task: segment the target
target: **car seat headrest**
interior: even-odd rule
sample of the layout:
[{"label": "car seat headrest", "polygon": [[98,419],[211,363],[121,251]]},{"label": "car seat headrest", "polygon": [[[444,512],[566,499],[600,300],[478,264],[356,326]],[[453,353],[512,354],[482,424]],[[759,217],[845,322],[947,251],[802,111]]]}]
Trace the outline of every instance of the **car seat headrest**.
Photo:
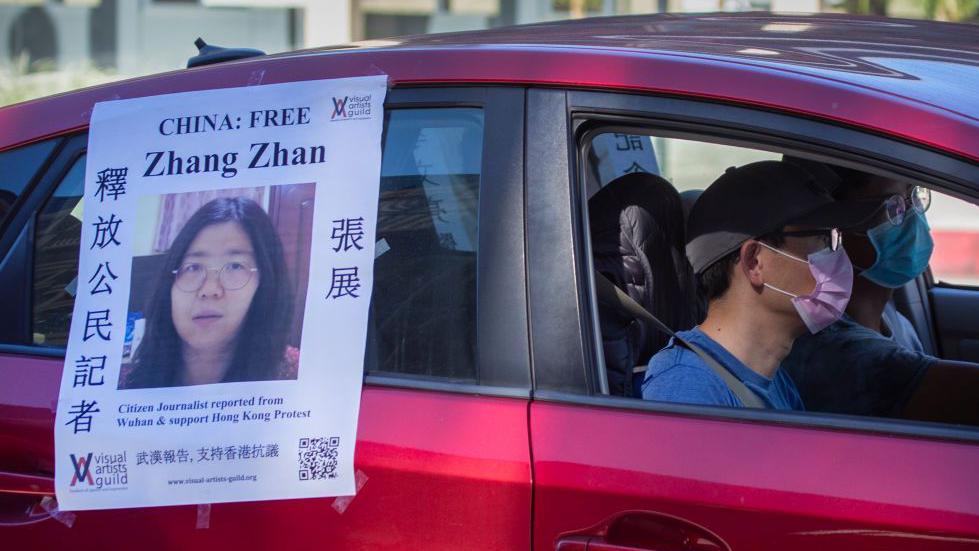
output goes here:
[{"label": "car seat headrest", "polygon": [[691,190],[687,190],[680,193],[680,196],[683,210],[684,222],[686,222],[690,211],[693,205],[703,192],[705,190],[699,189],[695,189]]},{"label": "car seat headrest", "polygon": [[[649,173],[630,173],[614,180],[600,190],[588,202],[588,216],[594,269],[665,324],[676,329],[686,329],[692,326],[699,313],[693,274],[684,254],[684,230],[683,209],[679,193],[667,180]],[[667,343],[668,337],[646,320],[636,318],[632,313],[599,304],[599,315],[606,369],[611,394],[634,395],[633,368],[648,363],[649,357]]]}]

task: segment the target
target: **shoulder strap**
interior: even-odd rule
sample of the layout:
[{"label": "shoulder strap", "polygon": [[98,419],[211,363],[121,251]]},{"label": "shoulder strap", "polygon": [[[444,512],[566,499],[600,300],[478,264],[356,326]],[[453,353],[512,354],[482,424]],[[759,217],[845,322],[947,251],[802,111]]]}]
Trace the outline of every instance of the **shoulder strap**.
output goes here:
[{"label": "shoulder strap", "polygon": [[598,300],[603,303],[628,312],[634,316],[649,321],[657,328],[673,338],[682,345],[695,353],[722,379],[731,392],[735,394],[747,408],[765,408],[764,404],[758,396],[725,367],[699,347],[679,336],[598,271],[594,271]]}]

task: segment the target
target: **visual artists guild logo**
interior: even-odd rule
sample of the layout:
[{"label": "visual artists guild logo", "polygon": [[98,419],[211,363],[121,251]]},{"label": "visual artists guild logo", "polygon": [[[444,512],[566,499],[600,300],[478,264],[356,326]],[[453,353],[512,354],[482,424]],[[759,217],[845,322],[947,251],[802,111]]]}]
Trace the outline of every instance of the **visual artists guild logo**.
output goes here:
[{"label": "visual artists guild logo", "polygon": [[69,486],[76,486],[79,482],[83,482],[87,481],[88,485],[93,486],[95,483],[90,470],[93,453],[89,452],[86,456],[78,457],[74,454],[70,454],[70,458],[74,469],[74,473]]},{"label": "visual artists guild logo", "polygon": [[333,97],[332,99],[334,106],[334,111],[332,115],[331,119],[334,120],[338,118],[346,118],[346,112],[345,107],[349,97]]},{"label": "visual artists guild logo", "polygon": [[74,472],[68,487],[80,487],[77,491],[96,491],[106,489],[122,489],[128,485],[127,452],[117,453],[103,453],[95,454],[90,452],[86,454],[70,454],[69,458]]},{"label": "visual artists guild logo", "polygon": [[367,119],[371,117],[371,94],[358,95],[338,97],[336,96],[332,98],[333,106],[333,112],[330,121]]}]

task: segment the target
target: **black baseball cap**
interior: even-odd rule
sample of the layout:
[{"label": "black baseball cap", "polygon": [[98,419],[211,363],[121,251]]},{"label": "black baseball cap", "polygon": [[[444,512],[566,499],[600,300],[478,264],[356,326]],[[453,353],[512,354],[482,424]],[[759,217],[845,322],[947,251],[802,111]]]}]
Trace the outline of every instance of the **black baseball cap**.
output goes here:
[{"label": "black baseball cap", "polygon": [[691,209],[687,223],[686,254],[695,272],[699,274],[720,259],[739,248],[744,241],[775,232],[790,224],[815,228],[848,228],[858,226],[876,213],[880,205],[879,200],[847,201],[836,201],[830,195],[822,175],[794,163],[782,161],[761,161],[735,168],[731,167],[703,192]]}]

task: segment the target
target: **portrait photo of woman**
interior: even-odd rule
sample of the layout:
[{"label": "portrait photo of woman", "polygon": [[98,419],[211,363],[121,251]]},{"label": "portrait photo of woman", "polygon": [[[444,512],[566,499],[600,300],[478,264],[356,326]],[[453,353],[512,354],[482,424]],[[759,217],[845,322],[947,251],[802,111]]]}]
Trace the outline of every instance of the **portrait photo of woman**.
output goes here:
[{"label": "portrait photo of woman", "polygon": [[[212,198],[197,209],[176,233],[168,250],[156,256],[157,278],[146,290],[138,320],[142,333],[120,375],[119,389],[155,388],[235,382],[297,379],[298,368],[298,335],[294,318],[296,308],[294,278],[290,274],[280,234],[266,210],[253,199],[242,196]],[[134,256],[134,294],[139,276]]]}]

